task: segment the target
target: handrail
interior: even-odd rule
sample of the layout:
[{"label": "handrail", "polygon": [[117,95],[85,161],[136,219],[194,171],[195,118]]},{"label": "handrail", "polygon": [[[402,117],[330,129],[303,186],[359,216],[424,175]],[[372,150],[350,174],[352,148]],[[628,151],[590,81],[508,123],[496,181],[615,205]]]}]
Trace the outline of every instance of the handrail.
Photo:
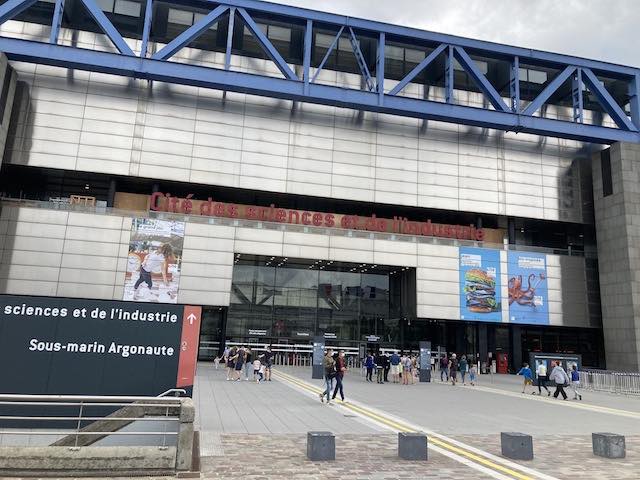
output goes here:
[{"label": "handrail", "polygon": [[156,396],[159,397],[166,397],[170,395],[170,394],[174,394],[175,397],[179,397],[181,395],[186,395],[186,390],[184,389],[175,388],[171,388],[160,394]]},{"label": "handrail", "polygon": [[[50,403],[55,404],[58,402],[80,402],[84,403],[103,402],[121,402],[122,405],[128,405],[133,402],[150,401],[155,401],[180,404],[180,398],[170,397],[128,396],[97,396],[75,395],[43,395],[21,394],[0,394],[0,402],[12,402],[31,401],[35,400],[39,403]],[[111,406],[113,403],[109,403]],[[166,406],[165,404],[160,406]]]}]

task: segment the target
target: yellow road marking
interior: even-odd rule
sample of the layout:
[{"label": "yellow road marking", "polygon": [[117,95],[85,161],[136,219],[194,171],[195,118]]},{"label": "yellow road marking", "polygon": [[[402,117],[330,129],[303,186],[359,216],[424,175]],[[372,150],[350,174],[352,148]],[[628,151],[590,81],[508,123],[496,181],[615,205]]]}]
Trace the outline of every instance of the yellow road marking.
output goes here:
[{"label": "yellow road marking", "polygon": [[[519,480],[533,480],[533,477],[521,473],[496,463],[490,460],[439,439],[429,436],[430,442],[447,450],[460,455],[492,469],[508,475]],[[410,427],[384,417],[364,408],[336,399],[336,402],[347,408],[395,429],[404,432],[415,432],[416,430]],[[279,371],[274,371],[276,374],[281,376],[286,380],[312,393],[320,395],[322,390],[316,387],[311,386],[301,381],[294,377]]]}]

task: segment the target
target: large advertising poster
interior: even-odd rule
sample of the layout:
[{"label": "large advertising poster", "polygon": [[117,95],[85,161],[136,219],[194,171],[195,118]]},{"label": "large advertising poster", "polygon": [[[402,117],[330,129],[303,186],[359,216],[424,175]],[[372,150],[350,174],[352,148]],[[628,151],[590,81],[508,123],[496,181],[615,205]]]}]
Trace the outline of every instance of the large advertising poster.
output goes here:
[{"label": "large advertising poster", "polygon": [[500,291],[500,252],[495,250],[467,247],[460,247],[459,252],[460,294],[460,319],[465,320],[471,320],[493,322],[501,322],[502,318]]},{"label": "large advertising poster", "polygon": [[177,303],[177,297],[179,285],[185,223],[175,221],[161,220],[150,218],[133,218],[127,266],[126,270],[123,300],[129,301],[167,303]]},{"label": "large advertising poster", "polygon": [[545,325],[549,325],[548,300],[548,286],[546,266],[546,255],[538,253],[528,252],[508,251],[508,285],[509,319],[511,323],[521,323]]},{"label": "large advertising poster", "polygon": [[95,300],[1,295],[0,300],[0,366],[0,392],[10,394],[42,394],[155,396],[171,388],[184,388],[189,392],[193,386],[198,348],[201,307]]}]

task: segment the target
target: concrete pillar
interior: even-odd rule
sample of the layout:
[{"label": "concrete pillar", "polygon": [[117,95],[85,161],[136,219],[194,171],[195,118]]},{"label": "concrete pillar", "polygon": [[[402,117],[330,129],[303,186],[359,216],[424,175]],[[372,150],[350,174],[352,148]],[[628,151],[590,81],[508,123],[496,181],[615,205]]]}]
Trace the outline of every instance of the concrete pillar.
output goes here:
[{"label": "concrete pillar", "polygon": [[177,441],[176,458],[176,470],[181,471],[187,471],[191,470],[193,454],[194,420],[195,418],[195,408],[191,398],[186,397],[181,400],[180,423],[179,432]]},{"label": "concrete pillar", "polygon": [[[598,258],[606,364],[606,368],[614,370],[636,372],[640,371],[640,144],[616,143],[611,146],[609,152],[599,152],[593,155],[593,181],[595,220],[598,250]],[[608,192],[608,183],[609,171],[612,188]],[[609,161],[611,169],[606,168]]]}]

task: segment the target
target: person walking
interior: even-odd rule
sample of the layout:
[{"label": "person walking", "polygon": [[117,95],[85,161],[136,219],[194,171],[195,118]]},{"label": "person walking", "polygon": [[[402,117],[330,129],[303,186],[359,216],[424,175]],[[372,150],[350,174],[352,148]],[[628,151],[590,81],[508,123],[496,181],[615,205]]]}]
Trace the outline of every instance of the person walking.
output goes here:
[{"label": "person walking", "polygon": [[397,351],[394,351],[390,358],[390,370],[392,378],[392,383],[399,383],[399,379],[401,364],[400,366],[401,361],[401,357],[399,356]]},{"label": "person walking", "polygon": [[227,374],[226,380],[228,381],[232,380],[235,370],[236,348],[235,346],[228,351],[226,358]]},{"label": "person walking", "polygon": [[538,391],[538,395],[541,395],[541,387],[546,390],[548,396],[552,395],[550,391],[547,387],[548,376],[546,362],[542,361],[538,366],[536,370],[537,382]]},{"label": "person walking", "polygon": [[574,394],[574,400],[578,399],[582,402],[582,395],[578,390],[580,387],[580,379],[579,372],[577,369],[577,365],[573,364],[571,371],[571,387]]},{"label": "person walking", "polygon": [[459,366],[463,385],[466,385],[466,376],[468,371],[468,367],[467,358],[464,354],[461,358]]},{"label": "person walking", "polygon": [[245,381],[249,381],[249,374],[251,369],[253,365],[253,355],[250,347],[245,348],[245,360],[244,364],[245,372]]},{"label": "person walking", "polygon": [[564,389],[566,385],[570,384],[570,380],[565,370],[561,366],[560,362],[553,362],[552,364],[553,368],[550,376],[549,377],[550,380],[555,382],[556,386],[556,389],[553,395],[555,399],[559,397],[557,396],[562,394],[563,400],[567,400],[567,395]]},{"label": "person walking", "polygon": [[448,364],[449,370],[449,378],[451,379],[451,383],[454,387],[455,386],[457,382],[458,361],[455,353],[452,353]]},{"label": "person walking", "polygon": [[246,352],[244,347],[242,347],[236,352],[235,367],[235,381],[241,381],[242,374],[242,370],[245,362],[245,354]]},{"label": "person walking", "polygon": [[448,382],[449,380],[449,361],[446,354],[441,357],[439,362],[440,364],[440,370],[441,382]]},{"label": "person walking", "polygon": [[264,366],[264,375],[265,373],[264,381],[271,381],[271,370],[273,359],[273,355],[272,351],[271,346],[268,346],[265,352],[260,356],[262,365]]},{"label": "person walking", "polygon": [[336,400],[335,399],[338,392],[340,393],[341,399],[344,403],[345,399],[343,385],[344,375],[347,370],[345,358],[344,351],[340,350],[336,362],[335,369],[336,373],[335,375],[336,383],[335,388],[333,392],[332,399]]},{"label": "person walking", "polygon": [[324,373],[325,385],[326,387],[324,392],[320,394],[320,398],[323,403],[325,394],[327,398],[327,404],[331,404],[331,394],[333,378],[335,377],[335,361],[333,357],[333,351],[330,347],[326,353],[323,360]]},{"label": "person walking", "polygon": [[262,379],[262,376],[260,376],[261,364],[260,358],[256,358],[253,362],[253,378],[256,383],[261,379]]},{"label": "person walking", "polygon": [[368,354],[365,361],[366,375],[366,381],[368,382],[372,382],[372,377],[373,371],[375,367],[375,363],[373,355],[370,353]]},{"label": "person walking", "polygon": [[527,387],[533,385],[532,372],[527,363],[524,363],[522,368],[521,368],[517,374],[518,375],[522,375],[523,377],[523,387],[522,394],[526,393],[526,391]]},{"label": "person walking", "polygon": [[374,359],[376,371],[377,383],[380,384],[384,383],[383,380],[383,357],[382,355],[379,351]]},{"label": "person walking", "polygon": [[477,375],[477,367],[475,363],[472,363],[469,370],[469,374],[470,382],[471,386],[475,386],[476,379]]}]

